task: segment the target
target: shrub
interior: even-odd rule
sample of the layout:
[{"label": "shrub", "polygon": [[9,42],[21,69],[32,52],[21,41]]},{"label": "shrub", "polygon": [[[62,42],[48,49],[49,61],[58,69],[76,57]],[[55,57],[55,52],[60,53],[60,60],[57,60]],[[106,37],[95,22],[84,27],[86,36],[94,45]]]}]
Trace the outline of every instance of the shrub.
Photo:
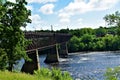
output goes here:
[{"label": "shrub", "polygon": [[39,79],[42,75],[44,77],[48,77],[52,79],[53,80],[72,80],[72,78],[68,72],[63,72],[59,69],[53,68],[51,70],[43,68],[41,69],[33,72],[35,73],[35,74]]}]

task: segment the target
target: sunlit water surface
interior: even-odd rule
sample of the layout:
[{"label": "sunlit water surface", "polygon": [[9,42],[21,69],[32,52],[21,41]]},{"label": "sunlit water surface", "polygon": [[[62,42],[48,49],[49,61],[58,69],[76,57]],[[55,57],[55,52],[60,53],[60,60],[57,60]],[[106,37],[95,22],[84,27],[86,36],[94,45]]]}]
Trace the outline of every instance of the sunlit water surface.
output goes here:
[{"label": "sunlit water surface", "polygon": [[94,80],[92,79],[99,80],[104,80],[104,74],[106,70],[106,68],[111,67],[109,68],[113,68],[120,65],[120,52],[95,52],[81,53],[77,52],[79,53],[69,53],[68,58],[61,58],[59,59],[59,63],[57,64],[45,64],[44,62],[46,55],[41,55],[40,58],[40,65],[41,67],[45,67],[50,68],[54,66],[55,67],[59,68],[63,71],[68,71],[70,73],[74,80],[82,80],[80,79],[87,80]]}]

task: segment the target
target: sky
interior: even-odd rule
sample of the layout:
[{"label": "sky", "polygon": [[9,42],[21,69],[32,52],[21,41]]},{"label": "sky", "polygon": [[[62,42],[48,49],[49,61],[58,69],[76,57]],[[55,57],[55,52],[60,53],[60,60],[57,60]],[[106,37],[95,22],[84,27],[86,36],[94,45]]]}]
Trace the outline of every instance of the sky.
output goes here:
[{"label": "sky", "polygon": [[[27,25],[26,29],[29,30],[51,30],[51,25],[53,26],[53,30],[68,29],[66,28],[73,29],[78,29],[87,27],[88,28],[98,28],[100,26],[107,26],[103,18],[106,14],[111,14],[117,12],[115,11],[120,11],[120,0],[25,0],[28,2],[27,9],[31,10],[31,16],[29,17],[32,21],[32,23]],[[7,0],[13,2],[16,0]]]}]

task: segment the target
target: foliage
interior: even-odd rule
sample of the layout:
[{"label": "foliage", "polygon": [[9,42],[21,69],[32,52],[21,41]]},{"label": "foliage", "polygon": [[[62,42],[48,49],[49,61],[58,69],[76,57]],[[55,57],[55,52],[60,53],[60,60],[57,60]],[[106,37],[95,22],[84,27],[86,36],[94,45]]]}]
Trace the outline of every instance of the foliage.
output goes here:
[{"label": "foliage", "polygon": [[120,27],[120,12],[118,11],[117,11],[113,14],[108,14],[104,17],[105,21],[109,24],[107,25],[114,25],[118,27]]},{"label": "foliage", "polygon": [[[69,43],[69,47],[68,45],[69,52],[84,51],[107,51],[120,50],[120,15],[119,11],[117,11],[113,14],[109,14],[104,17],[104,19],[111,27],[108,28],[100,26],[100,28],[95,29],[85,28],[73,30],[69,30],[69,34],[70,33],[74,36],[70,39]],[[75,36],[77,37],[74,37]]]},{"label": "foliage", "polygon": [[120,50],[120,37],[118,35],[110,34],[105,34],[102,38],[100,35],[100,37],[93,35],[86,34],[80,37],[73,36],[70,40],[68,44],[68,48],[69,52],[84,51],[109,51],[112,50],[110,51],[116,50]]},{"label": "foliage", "polygon": [[118,11],[117,11],[113,14],[109,14],[104,17],[105,21],[109,24],[107,25],[113,25],[117,27],[118,27],[117,32],[117,33],[120,37],[120,31],[119,33],[120,29],[120,12]]},{"label": "foliage", "polygon": [[107,30],[105,28],[101,27],[97,29],[96,30],[95,32],[97,37],[102,37],[106,35],[107,34]]},{"label": "foliage", "polygon": [[120,67],[115,67],[114,69],[110,68],[108,68],[105,74],[105,80],[120,80]]},{"label": "foliage", "polygon": [[56,69],[54,68],[51,70],[43,68],[34,72],[35,74],[38,78],[38,79],[42,77],[42,76],[45,77],[51,78],[53,80],[72,80],[72,78],[68,72],[63,72],[59,69]]},{"label": "foliage", "polygon": [[[95,34],[94,30],[90,28],[83,28],[81,29],[69,30],[69,33],[77,37],[80,37],[86,34],[90,34],[91,35]],[[64,29],[64,31],[65,31],[65,30]]]},{"label": "foliage", "polygon": [[79,46],[80,40],[78,37],[74,36],[70,39],[69,43],[68,48],[69,46],[69,51],[71,52],[78,51],[79,50]]},{"label": "foliage", "polygon": [[[0,71],[0,80],[38,80],[38,78],[33,75],[22,73],[18,73],[5,71]],[[43,79],[41,78],[41,80],[45,80]],[[48,80],[49,80],[49,79],[48,78]]]},{"label": "foliage", "polygon": [[5,70],[6,68],[7,62],[6,59],[7,61],[7,56],[5,55],[7,55],[5,51],[4,50],[0,48],[0,70]]},{"label": "foliage", "polygon": [[0,71],[0,80],[72,80],[72,78],[69,74],[68,72],[63,72],[59,70],[61,69],[54,69],[54,68],[51,70],[50,70],[46,68],[42,68],[42,69],[35,71],[33,75],[22,73],[14,72],[4,71]]},{"label": "foliage", "polygon": [[26,23],[30,22],[30,19],[28,18],[30,15],[30,11],[24,6],[28,3],[24,0],[16,0],[16,3],[8,2],[7,2],[0,6],[0,12],[1,10],[0,15],[1,13],[0,20],[0,47],[5,51],[7,58],[6,60],[8,64],[7,63],[8,67],[8,70],[12,71],[13,65],[17,63],[16,61],[22,58],[22,57],[26,59],[28,59],[27,55],[26,54],[25,49],[29,42],[24,38],[24,34],[22,30],[19,28],[27,26],[26,25]]}]

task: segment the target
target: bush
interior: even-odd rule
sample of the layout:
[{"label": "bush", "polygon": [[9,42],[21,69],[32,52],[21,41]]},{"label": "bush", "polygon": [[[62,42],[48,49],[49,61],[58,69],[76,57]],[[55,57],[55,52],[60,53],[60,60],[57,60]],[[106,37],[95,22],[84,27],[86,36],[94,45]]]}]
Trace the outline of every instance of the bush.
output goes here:
[{"label": "bush", "polygon": [[56,69],[54,68],[50,70],[48,69],[42,68],[42,69],[35,71],[34,70],[35,75],[39,78],[38,79],[42,76],[44,77],[48,77],[52,79],[53,80],[72,80],[72,78],[68,72],[63,72],[59,69]]},{"label": "bush", "polygon": [[120,67],[115,67],[114,69],[110,68],[108,68],[105,74],[105,80],[120,80]]}]

